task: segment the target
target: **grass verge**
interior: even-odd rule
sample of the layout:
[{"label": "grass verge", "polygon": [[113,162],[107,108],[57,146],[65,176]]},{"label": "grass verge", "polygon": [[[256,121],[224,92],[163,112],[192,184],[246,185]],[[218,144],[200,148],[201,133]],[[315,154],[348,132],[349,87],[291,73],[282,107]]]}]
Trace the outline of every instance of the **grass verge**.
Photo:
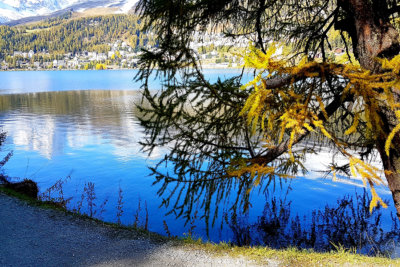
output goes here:
[{"label": "grass verge", "polygon": [[207,243],[200,244],[196,243],[191,246],[194,248],[199,248],[219,256],[228,255],[234,257],[243,257],[254,260],[258,263],[262,264],[272,264],[274,263],[279,266],[400,266],[400,260],[382,256],[380,257],[371,257],[353,253],[351,251],[341,248],[336,251],[321,253],[315,252],[311,250],[303,250],[295,248],[290,248],[279,250],[266,247],[239,247],[224,243],[217,244]]}]

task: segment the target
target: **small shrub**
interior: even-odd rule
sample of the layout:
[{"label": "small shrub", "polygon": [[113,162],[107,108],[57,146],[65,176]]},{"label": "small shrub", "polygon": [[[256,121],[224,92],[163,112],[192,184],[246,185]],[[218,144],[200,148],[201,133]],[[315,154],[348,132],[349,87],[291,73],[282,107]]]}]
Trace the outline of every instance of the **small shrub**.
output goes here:
[{"label": "small shrub", "polygon": [[47,201],[56,203],[61,206],[65,208],[66,208],[67,204],[72,200],[72,197],[65,199],[63,187],[66,182],[71,179],[71,178],[70,174],[63,179],[58,179],[55,183],[40,194],[38,198],[41,201]]},{"label": "small shrub", "polygon": [[[8,153],[7,154],[0,162],[0,182],[1,184],[5,184],[9,183],[8,178],[4,173],[3,166],[9,161],[13,154],[13,151],[12,151]],[[1,152],[1,147],[6,139],[6,133],[4,132],[0,132],[0,150]]]},{"label": "small shrub", "polygon": [[88,207],[88,214],[91,218],[92,217],[95,215],[96,211],[95,212],[96,203],[94,202],[96,198],[96,196],[94,187],[94,183],[90,182],[89,181],[86,185],[85,183],[84,191],[86,195],[86,199]]},{"label": "small shrub", "polygon": [[123,213],[123,199],[122,190],[120,186],[119,187],[118,195],[117,206],[117,224],[121,225],[121,217]]}]

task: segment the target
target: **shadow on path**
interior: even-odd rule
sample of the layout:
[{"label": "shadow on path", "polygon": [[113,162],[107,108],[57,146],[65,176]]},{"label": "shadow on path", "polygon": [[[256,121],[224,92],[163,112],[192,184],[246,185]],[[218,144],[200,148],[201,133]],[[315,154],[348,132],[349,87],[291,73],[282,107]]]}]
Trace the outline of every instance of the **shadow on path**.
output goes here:
[{"label": "shadow on path", "polygon": [[190,250],[168,244],[161,244],[126,230],[119,230],[104,226],[92,221],[78,218],[58,211],[45,209],[31,206],[19,200],[0,193],[0,266],[251,266],[255,263],[239,258],[222,257],[217,258],[199,250]]}]

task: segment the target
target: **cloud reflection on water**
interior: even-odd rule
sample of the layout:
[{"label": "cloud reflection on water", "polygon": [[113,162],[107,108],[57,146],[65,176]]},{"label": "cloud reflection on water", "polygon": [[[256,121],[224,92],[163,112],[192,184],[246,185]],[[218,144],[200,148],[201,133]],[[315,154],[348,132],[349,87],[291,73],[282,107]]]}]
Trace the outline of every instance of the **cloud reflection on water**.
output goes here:
[{"label": "cloud reflection on water", "polygon": [[[53,184],[55,179],[66,176],[72,170],[76,171],[73,176],[79,179],[95,179],[99,200],[104,196],[114,196],[119,183],[124,188],[125,200],[130,209],[136,208],[137,199],[141,197],[148,200],[150,214],[154,224],[152,230],[162,232],[162,222],[166,217],[162,216],[166,210],[159,210],[161,199],[156,197],[156,188],[151,186],[155,177],[146,177],[148,165],[152,165],[164,155],[165,148],[157,148],[149,159],[147,154],[141,151],[139,143],[145,136],[138,120],[139,112],[135,106],[141,99],[138,91],[106,90],[76,90],[74,91],[59,91],[35,93],[0,95],[0,125],[8,134],[11,147],[17,152],[12,159],[12,171],[26,167],[26,158],[30,157],[30,169],[36,174],[38,168],[43,171],[37,175],[41,186],[46,187]],[[288,197],[292,199],[302,199],[293,204],[296,212],[304,213],[314,205],[321,205],[329,199],[334,199],[343,194],[355,191],[344,183],[360,186],[361,182],[345,179],[335,185],[328,178],[325,182],[320,179],[323,174],[318,170],[324,170],[332,156],[327,149],[316,155],[310,155],[305,164],[311,171],[305,178],[293,180],[293,190]],[[265,198],[262,194],[254,196],[252,218],[256,218],[264,208]],[[167,219],[170,230],[177,234],[184,230],[183,221],[177,222],[172,216]],[[106,219],[112,220],[114,216],[112,209],[104,215]],[[206,232],[203,225],[199,223],[198,231]],[[81,189],[84,182],[71,181],[79,184]],[[39,154],[46,160],[40,159],[35,153]],[[380,193],[389,191],[381,188]],[[291,185],[284,185],[282,191]],[[110,207],[116,207],[110,200]],[[215,236],[214,241],[220,238]]]},{"label": "cloud reflection on water", "polygon": [[[4,95],[0,96],[2,105],[1,113],[3,129],[8,132],[13,141],[14,145],[25,150],[38,152],[47,159],[64,153],[65,148],[78,149],[94,147],[101,144],[108,144],[112,146],[112,155],[123,161],[128,161],[136,157],[142,157],[147,158],[147,154],[142,152],[138,143],[143,137],[143,132],[137,118],[138,112],[135,106],[140,100],[138,91],[95,91],[70,91]],[[162,155],[162,151],[156,151],[152,156],[153,160]]]}]

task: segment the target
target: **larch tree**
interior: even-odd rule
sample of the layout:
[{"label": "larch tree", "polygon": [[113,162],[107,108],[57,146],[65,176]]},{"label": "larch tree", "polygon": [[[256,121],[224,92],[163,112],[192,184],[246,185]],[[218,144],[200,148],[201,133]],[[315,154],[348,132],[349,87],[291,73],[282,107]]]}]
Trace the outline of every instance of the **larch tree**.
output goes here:
[{"label": "larch tree", "polygon": [[[267,185],[276,178],[298,173],[307,153],[316,153],[319,146],[328,145],[348,159],[348,164],[340,166],[333,161],[330,168],[333,173],[342,172],[361,177],[370,187],[372,195],[371,210],[378,204],[386,205],[376,193],[374,185],[381,184],[385,178],[392,193],[398,217],[400,214],[400,104],[399,100],[400,78],[399,34],[396,26],[399,21],[400,3],[394,0],[339,0],[331,1],[309,0],[252,0],[141,0],[137,8],[146,19],[146,26],[158,34],[158,48],[142,54],[139,78],[144,81],[144,101],[141,110],[145,115],[141,119],[149,138],[142,144],[151,152],[156,146],[168,146],[170,150],[159,164],[152,168],[161,187],[159,194],[171,194],[163,199],[166,206],[174,198],[173,208],[188,218],[193,207],[199,199],[206,211],[212,201],[224,200],[233,186],[238,192],[235,203],[248,207],[249,191],[261,184]],[[240,76],[211,84],[203,75],[198,54],[189,46],[194,33],[212,31],[224,32],[226,37],[234,38],[244,36],[250,39],[252,44],[244,55],[245,66],[254,70],[255,79],[246,85],[240,84]],[[344,60],[335,60],[328,55],[332,52],[329,36],[333,30],[340,36],[347,55]],[[164,85],[161,91],[152,91],[148,82],[153,71],[162,74]],[[367,162],[374,153],[379,155],[383,164],[382,169],[373,166]],[[283,43],[290,44],[293,48],[291,53],[276,54],[276,47]],[[165,169],[161,163],[172,163],[173,169]],[[175,185],[170,190],[166,190],[172,181]]]}]

